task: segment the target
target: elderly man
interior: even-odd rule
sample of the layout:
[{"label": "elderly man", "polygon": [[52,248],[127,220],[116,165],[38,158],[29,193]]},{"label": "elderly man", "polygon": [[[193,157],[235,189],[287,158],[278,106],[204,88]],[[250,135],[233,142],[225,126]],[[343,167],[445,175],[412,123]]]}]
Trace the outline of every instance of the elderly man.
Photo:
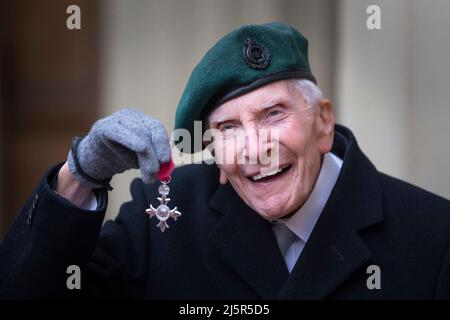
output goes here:
[{"label": "elderly man", "polygon": [[[205,56],[193,71],[177,110],[175,127],[194,134],[194,121],[203,120],[203,129],[214,131],[211,144],[214,155],[227,154],[226,160],[213,165],[195,164],[176,169],[171,175],[170,185],[160,174],[171,157],[168,137],[160,123],[136,110],[123,110],[97,122],[86,137],[75,139],[67,161],[52,168],[46,175],[18,216],[0,249],[0,295],[5,298],[64,297],[86,296],[175,299],[416,299],[450,298],[450,206],[449,201],[377,171],[360,150],[350,129],[335,124],[330,101],[322,98],[308,63],[307,40],[298,32],[283,23],[242,26],[222,38]],[[142,177],[131,184],[132,201],[123,204],[117,218],[102,225],[111,176],[131,168],[141,168]],[[68,267],[74,265],[81,269],[81,289],[73,288],[68,284]],[[188,153],[208,145],[186,143]],[[271,161],[262,163],[261,154],[268,155]],[[164,181],[149,184],[157,175]],[[261,139],[263,130],[268,132],[267,138]]]}]

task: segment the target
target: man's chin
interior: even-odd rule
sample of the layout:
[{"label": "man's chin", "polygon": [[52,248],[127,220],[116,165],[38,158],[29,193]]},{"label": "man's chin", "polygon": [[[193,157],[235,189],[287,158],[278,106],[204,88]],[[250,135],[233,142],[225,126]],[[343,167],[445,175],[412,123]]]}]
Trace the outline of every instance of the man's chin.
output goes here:
[{"label": "man's chin", "polygon": [[253,209],[257,212],[265,219],[271,221],[282,218],[288,214],[290,213],[285,211],[283,207],[278,205],[275,207],[269,207],[266,205]]},{"label": "man's chin", "polygon": [[273,197],[268,197],[265,201],[261,200],[261,202],[252,206],[253,210],[255,211],[265,219],[271,221],[279,219],[285,219],[290,217],[296,213],[302,205],[296,205],[288,201],[291,199],[278,196]]}]

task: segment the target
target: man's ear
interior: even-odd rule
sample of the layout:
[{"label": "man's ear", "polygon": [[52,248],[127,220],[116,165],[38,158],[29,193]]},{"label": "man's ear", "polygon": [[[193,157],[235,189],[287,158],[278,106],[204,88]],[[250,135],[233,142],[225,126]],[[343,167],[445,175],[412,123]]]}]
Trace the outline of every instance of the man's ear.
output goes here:
[{"label": "man's ear", "polygon": [[220,182],[223,186],[224,185],[226,184],[228,180],[226,176],[225,172],[219,165],[220,175]]},{"label": "man's ear", "polygon": [[334,134],[334,117],[332,109],[331,101],[327,99],[320,99],[317,108],[318,108],[317,125],[316,129],[317,129],[318,136],[319,149],[322,154],[326,153],[330,151],[332,147]]}]

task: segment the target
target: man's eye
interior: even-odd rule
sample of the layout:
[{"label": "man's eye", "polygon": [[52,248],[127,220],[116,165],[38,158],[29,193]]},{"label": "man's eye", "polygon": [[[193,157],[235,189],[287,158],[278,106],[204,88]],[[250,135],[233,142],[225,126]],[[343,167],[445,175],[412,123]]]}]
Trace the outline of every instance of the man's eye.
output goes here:
[{"label": "man's eye", "polygon": [[270,110],[272,111],[268,112],[267,116],[270,117],[275,116],[280,114],[280,111],[278,110]]},{"label": "man's eye", "polygon": [[225,131],[230,130],[235,128],[235,125],[229,124],[225,124],[223,125],[222,125],[218,128],[222,131]]}]

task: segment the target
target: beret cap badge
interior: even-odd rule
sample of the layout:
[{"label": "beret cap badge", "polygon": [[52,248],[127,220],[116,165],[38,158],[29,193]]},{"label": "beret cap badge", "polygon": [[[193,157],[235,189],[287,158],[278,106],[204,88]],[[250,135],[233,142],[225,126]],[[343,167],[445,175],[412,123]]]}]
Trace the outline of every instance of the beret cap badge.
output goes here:
[{"label": "beret cap badge", "polygon": [[262,44],[258,42],[251,38],[247,38],[245,41],[245,46],[242,51],[246,64],[255,69],[266,69],[270,62],[270,55],[266,47]]}]

